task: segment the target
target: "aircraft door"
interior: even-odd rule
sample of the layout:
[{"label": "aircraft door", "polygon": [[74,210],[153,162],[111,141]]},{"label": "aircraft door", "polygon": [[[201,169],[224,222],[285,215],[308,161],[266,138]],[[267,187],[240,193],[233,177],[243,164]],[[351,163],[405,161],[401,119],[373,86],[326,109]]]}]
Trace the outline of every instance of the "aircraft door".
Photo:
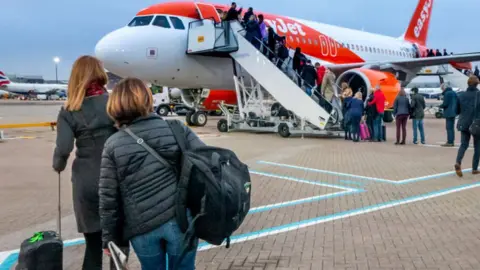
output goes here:
[{"label": "aircraft door", "polygon": [[217,23],[221,22],[221,19],[216,9],[213,5],[204,3],[195,3],[198,12],[202,20],[203,19],[212,19]]}]

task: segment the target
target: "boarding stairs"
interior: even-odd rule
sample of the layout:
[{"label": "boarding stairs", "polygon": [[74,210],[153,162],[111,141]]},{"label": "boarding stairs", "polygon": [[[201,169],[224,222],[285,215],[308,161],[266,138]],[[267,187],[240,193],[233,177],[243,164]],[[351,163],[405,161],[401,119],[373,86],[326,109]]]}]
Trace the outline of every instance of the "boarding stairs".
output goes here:
[{"label": "boarding stairs", "polygon": [[[332,127],[339,127],[340,109],[335,107],[322,97],[318,92],[311,97],[297,84],[297,76],[289,66],[292,64],[292,57],[287,57],[281,67],[277,67],[276,63],[269,60],[265,52],[269,50],[260,41],[261,47],[258,49],[249,41],[245,37],[246,32],[238,21],[228,21],[219,22],[212,19],[203,19],[189,23],[189,29],[187,54],[220,57],[231,57],[234,61],[234,79],[237,92],[237,99],[239,103],[238,109],[242,118],[251,116],[252,112],[263,115],[282,108],[265,106],[265,104],[272,104],[272,100],[265,100],[265,93],[261,88],[265,89],[279,104],[301,122],[302,127],[308,126],[313,128],[322,130]],[[248,86],[248,78],[252,79],[257,83],[252,83]],[[244,71],[249,74],[245,77]]]}]

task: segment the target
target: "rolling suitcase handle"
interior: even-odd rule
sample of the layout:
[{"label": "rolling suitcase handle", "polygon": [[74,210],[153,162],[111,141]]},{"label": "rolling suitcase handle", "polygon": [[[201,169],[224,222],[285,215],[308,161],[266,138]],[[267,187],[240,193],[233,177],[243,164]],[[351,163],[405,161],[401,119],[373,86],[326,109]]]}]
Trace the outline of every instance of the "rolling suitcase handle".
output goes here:
[{"label": "rolling suitcase handle", "polygon": [[58,172],[58,208],[57,225],[57,231],[60,239],[61,237],[61,174],[62,173]]}]

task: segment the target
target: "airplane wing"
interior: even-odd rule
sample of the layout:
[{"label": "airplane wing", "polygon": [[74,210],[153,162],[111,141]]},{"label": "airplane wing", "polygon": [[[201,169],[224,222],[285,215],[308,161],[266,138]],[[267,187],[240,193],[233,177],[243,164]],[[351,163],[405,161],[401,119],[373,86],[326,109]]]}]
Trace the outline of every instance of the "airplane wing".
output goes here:
[{"label": "airplane wing", "polygon": [[440,56],[419,58],[394,61],[372,62],[353,63],[349,64],[325,65],[329,68],[335,71],[339,71],[344,70],[366,66],[371,66],[394,65],[399,66],[408,69],[412,69],[419,68],[427,66],[432,66],[446,64],[453,62],[461,63],[464,62],[471,62],[480,61],[480,52],[475,53],[459,54],[447,56]]}]

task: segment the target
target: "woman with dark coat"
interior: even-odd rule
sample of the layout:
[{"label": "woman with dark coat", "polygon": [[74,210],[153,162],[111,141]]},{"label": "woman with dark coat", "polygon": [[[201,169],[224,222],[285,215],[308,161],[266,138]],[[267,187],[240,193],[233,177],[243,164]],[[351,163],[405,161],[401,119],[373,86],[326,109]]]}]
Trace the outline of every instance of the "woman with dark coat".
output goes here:
[{"label": "woman with dark coat", "polygon": [[[53,157],[53,169],[59,173],[65,170],[69,156],[73,149],[75,141],[76,153],[72,168],[73,203],[78,232],[83,233],[86,241],[85,255],[83,263],[83,269],[88,270],[102,269],[102,237],[99,212],[99,184],[101,157],[105,141],[116,131],[114,123],[107,114],[106,109],[108,94],[104,87],[107,83],[108,78],[101,64],[96,58],[89,56],[82,56],[74,63],[68,86],[68,99],[58,114],[56,146]],[[115,265],[110,263],[113,270]]]},{"label": "woman with dark coat", "polygon": [[479,80],[475,75],[471,75],[468,80],[468,87],[465,91],[458,94],[457,114],[459,114],[457,125],[457,129],[461,132],[461,145],[458,150],[456,161],[454,166],[456,173],[459,177],[463,177],[461,166],[464,155],[469,146],[471,136],[473,139],[474,153],[472,163],[472,174],[479,174],[480,172],[478,168],[480,157],[480,138],[471,135],[469,127],[470,128],[475,119],[480,119],[480,92],[478,88]]},{"label": "woman with dark coat", "polygon": [[[107,104],[107,112],[121,129],[107,140],[102,156],[99,194],[103,244],[105,249],[110,241],[117,242],[123,240],[129,240],[144,270],[157,269],[167,269],[166,265],[168,260],[168,269],[195,269],[196,248],[187,252],[182,261],[178,262],[184,247],[183,242],[185,235],[181,230],[176,218],[176,204],[177,176],[175,168],[179,168],[181,161],[181,150],[168,123],[153,112],[153,96],[141,80],[133,78],[126,78],[116,85]],[[205,144],[192,131],[181,122],[177,122],[183,133],[188,149],[193,150]],[[171,166],[166,166],[139,144],[136,135]],[[127,127],[134,136],[133,137],[122,127]]]}]

